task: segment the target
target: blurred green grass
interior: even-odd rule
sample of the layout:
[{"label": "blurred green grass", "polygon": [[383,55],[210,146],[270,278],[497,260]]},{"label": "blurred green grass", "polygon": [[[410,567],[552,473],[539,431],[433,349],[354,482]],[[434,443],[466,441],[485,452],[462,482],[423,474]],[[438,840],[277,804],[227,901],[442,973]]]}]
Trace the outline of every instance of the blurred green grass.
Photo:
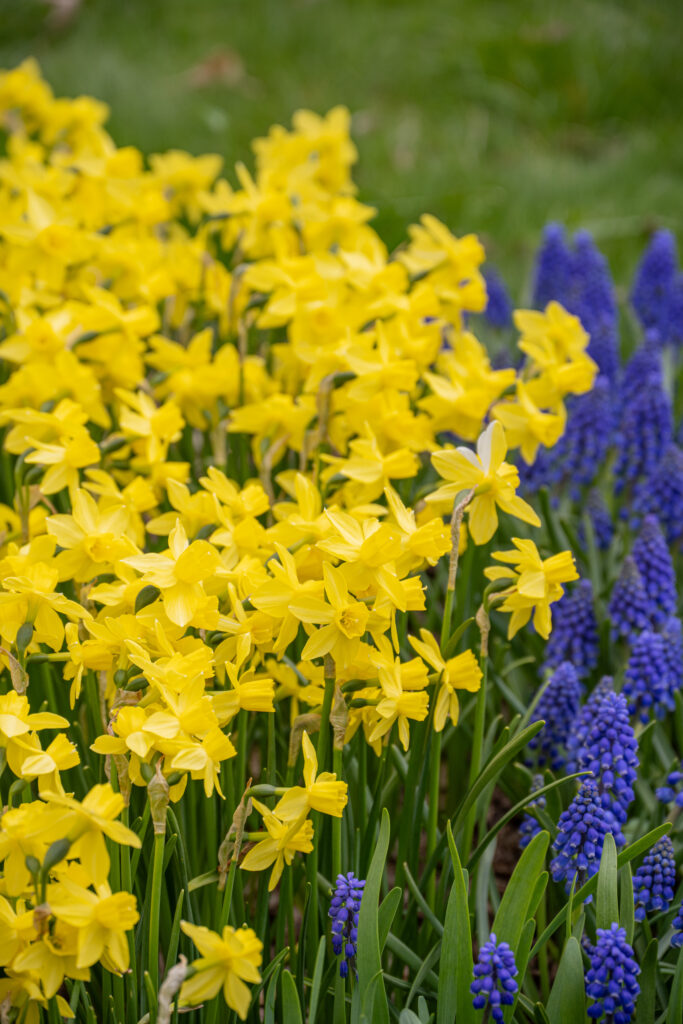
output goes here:
[{"label": "blurred green grass", "polygon": [[110,130],[119,143],[132,143],[149,152],[171,147],[224,154],[229,172],[236,159],[249,159],[249,141],[302,106],[321,112],[340,102],[351,107],[360,155],[357,177],[363,199],[379,207],[376,225],[390,245],[402,240],[406,224],[428,209],[458,232],[476,230],[482,237],[491,256],[518,290],[524,284],[541,228],[550,219],[592,229],[623,281],[630,273],[650,229],[662,225],[683,231],[683,133],[680,126],[683,67],[680,54],[681,7],[671,0],[627,1],[577,0],[571,5],[538,0],[286,0],[85,0],[62,28],[50,20],[45,0],[0,0],[0,66],[9,67],[28,55],[37,57],[57,94],[89,93],[111,104]]}]

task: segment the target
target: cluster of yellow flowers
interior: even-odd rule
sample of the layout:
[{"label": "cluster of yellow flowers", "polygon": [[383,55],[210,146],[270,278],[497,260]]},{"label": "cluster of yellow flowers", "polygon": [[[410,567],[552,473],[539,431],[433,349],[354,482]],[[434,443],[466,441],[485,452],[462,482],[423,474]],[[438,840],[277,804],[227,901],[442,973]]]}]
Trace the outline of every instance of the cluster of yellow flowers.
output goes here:
[{"label": "cluster of yellow flowers", "polygon": [[[133,896],[108,889],[108,859],[102,836],[134,845],[138,838],[115,820],[133,786],[163,777],[175,802],[192,779],[221,794],[221,767],[247,740],[238,712],[272,713],[283,701],[304,757],[304,786],[282,786],[272,809],[254,799],[264,827],[240,863],[245,870],[271,869],[271,888],[295,855],[314,848],[313,810],[341,817],[347,784],[318,768],[315,748],[297,721],[304,705],[308,723],[334,699],[343,744],[360,728],[378,755],[394,727],[407,748],[410,722],[432,715],[435,730],[458,719],[458,690],[477,691],[482,672],[471,650],[450,658],[425,628],[401,644],[398,630],[425,608],[424,572],[449,554],[456,534],[448,523],[458,497],[467,516],[458,543],[484,544],[495,534],[499,512],[539,526],[537,514],[516,494],[520,474],[505,458],[510,446],[532,462],[539,445],[554,445],[565,427],[564,397],[590,390],[596,372],[580,322],[557,305],[516,314],[523,368],[495,369],[466,319],[486,306],[482,245],[473,234],[459,239],[431,215],[410,229],[407,243],[392,255],[369,224],[374,211],[355,197],[348,111],[295,114],[291,131],[278,126],[254,143],[256,174],[238,164],[236,189],[220,176],[221,160],[174,151],[145,160],[133,147],[117,148],[103,127],[107,108],[92,99],[56,100],[31,61],[0,76],[0,125],[7,132],[6,155],[0,162],[0,423],[6,427],[0,475],[12,500],[0,508],[0,654],[10,692],[0,699],[0,739],[5,763],[28,796],[36,779],[39,801],[6,810],[0,822],[3,997],[40,1002],[54,995],[64,976],[82,980],[96,959],[115,972],[129,966],[125,932],[137,919]],[[25,695],[33,663],[58,663],[75,709],[89,686],[102,726],[91,747],[105,757],[117,791],[99,785],[80,803],[66,795],[60,774],[78,764],[80,753],[64,731],[45,748],[37,734],[46,729],[68,730],[68,720],[47,712],[31,713]],[[258,980],[260,945],[253,934],[185,927],[202,954],[180,994],[184,1003],[212,997],[223,984],[227,1002],[245,1017],[249,982]],[[550,630],[550,605],[576,574],[568,552],[542,560],[532,540],[519,540],[488,576],[509,581],[505,596],[512,634],[532,616],[542,636]],[[477,445],[455,448],[451,437]]]}]

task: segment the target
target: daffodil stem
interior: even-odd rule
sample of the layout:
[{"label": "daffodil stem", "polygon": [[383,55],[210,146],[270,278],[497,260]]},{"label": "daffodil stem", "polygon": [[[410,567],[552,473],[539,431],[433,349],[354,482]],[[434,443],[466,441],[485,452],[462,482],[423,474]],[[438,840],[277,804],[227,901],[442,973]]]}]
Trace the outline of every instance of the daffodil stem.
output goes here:
[{"label": "daffodil stem", "polygon": [[326,770],[326,761],[329,744],[329,737],[330,729],[329,718],[333,700],[335,681],[333,662],[329,658],[325,658],[325,686],[320,721],[320,727],[317,744],[318,773]]},{"label": "daffodil stem", "polygon": [[237,865],[237,860],[232,860],[229,868],[223,893],[223,898],[217,931],[221,934],[224,928],[228,924]]},{"label": "daffodil stem", "polygon": [[[488,655],[483,653],[481,661],[482,675],[481,685],[477,695],[469,778],[469,788],[471,789],[480,772],[485,722],[487,682],[488,674]],[[463,844],[463,856],[465,861],[469,858],[475,826],[477,807],[476,800],[468,812],[465,824]]]},{"label": "daffodil stem", "polygon": [[[342,870],[342,818],[338,817],[332,817],[332,879],[333,883]],[[335,747],[333,749],[333,770],[339,780],[342,778],[342,750]]]},{"label": "daffodil stem", "polygon": [[[440,789],[440,777],[442,742],[441,733],[435,731],[432,718],[431,722],[432,728],[430,740],[429,763],[429,783],[430,787],[427,832],[427,861],[431,857],[436,847]],[[432,871],[427,881],[426,898],[430,907],[435,910],[436,886],[436,871]]]},{"label": "daffodil stem", "polygon": [[159,928],[161,895],[165,838],[165,832],[154,832],[152,888],[150,903],[148,962],[148,969],[154,992],[158,992],[159,958]]}]

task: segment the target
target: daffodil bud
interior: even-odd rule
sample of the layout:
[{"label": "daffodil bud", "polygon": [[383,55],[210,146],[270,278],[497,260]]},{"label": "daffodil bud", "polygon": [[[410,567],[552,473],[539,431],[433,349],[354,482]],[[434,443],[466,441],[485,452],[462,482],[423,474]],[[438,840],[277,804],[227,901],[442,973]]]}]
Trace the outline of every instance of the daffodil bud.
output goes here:
[{"label": "daffodil bud", "polygon": [[15,642],[17,650],[22,658],[25,653],[33,638],[34,628],[32,621],[26,621],[18,629]]},{"label": "daffodil bud", "polygon": [[158,587],[150,584],[143,587],[138,593],[136,599],[134,608],[135,614],[154,602],[160,595],[160,591]]},{"label": "daffodil bud", "polygon": [[42,870],[46,874],[66,857],[71,846],[70,840],[63,838],[52,843],[48,849],[43,860]]},{"label": "daffodil bud", "polygon": [[154,775],[148,783],[147,788],[154,833],[164,835],[166,830],[166,821],[169,798],[169,785],[161,771],[161,763],[158,761]]}]

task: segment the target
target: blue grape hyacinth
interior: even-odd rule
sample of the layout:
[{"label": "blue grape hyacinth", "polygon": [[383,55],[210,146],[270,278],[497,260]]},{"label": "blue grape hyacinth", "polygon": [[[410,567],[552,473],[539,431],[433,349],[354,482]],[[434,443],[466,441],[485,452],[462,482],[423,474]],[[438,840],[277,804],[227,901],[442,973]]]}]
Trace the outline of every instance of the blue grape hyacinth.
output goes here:
[{"label": "blue grape hyacinth", "polygon": [[538,702],[531,721],[544,721],[544,726],[540,732],[530,740],[528,747],[533,754],[528,763],[535,763],[542,767],[548,765],[555,771],[565,764],[567,738],[574,723],[579,709],[581,697],[581,687],[576,670],[571,662],[565,661],[560,664],[549,681]]},{"label": "blue grape hyacinth", "polygon": [[553,616],[553,628],[546,647],[545,666],[555,668],[565,662],[571,662],[577,677],[581,678],[590,674],[597,665],[599,650],[598,627],[594,609],[593,589],[589,579],[581,579],[571,592],[566,592],[557,604]]},{"label": "blue grape hyacinth", "polygon": [[648,852],[633,878],[633,887],[635,902],[635,919],[642,922],[648,913],[666,911],[673,900],[676,880],[676,868],[673,845],[669,836],[663,836]]},{"label": "blue grape hyacinth", "polygon": [[633,546],[632,555],[640,572],[647,595],[651,602],[653,611],[653,619],[656,625],[661,625],[676,611],[677,599],[675,573],[669,549],[656,517],[650,514],[644,518],[640,532]]},{"label": "blue grape hyacinth", "polygon": [[679,349],[683,344],[683,274],[678,274],[673,281],[670,288],[666,310],[662,327],[663,340]]},{"label": "blue grape hyacinth", "polygon": [[672,615],[666,622],[662,631],[662,636],[664,644],[664,653],[667,666],[670,702],[673,703],[675,692],[683,686],[683,625],[677,616]]},{"label": "blue grape hyacinth", "polygon": [[339,874],[336,879],[336,885],[331,901],[328,915],[332,920],[332,944],[335,955],[343,957],[339,967],[340,975],[343,979],[348,976],[349,968],[354,966],[357,949],[357,932],[360,908],[365,882],[356,878],[353,871],[346,874]]},{"label": "blue grape hyacinth", "polygon": [[669,293],[677,271],[677,254],[675,238],[670,231],[663,229],[654,233],[642,257],[637,270],[631,294],[631,303],[643,326],[647,328],[660,328],[666,312]]},{"label": "blue grape hyacinth", "polygon": [[557,835],[553,845],[555,856],[549,865],[553,881],[565,881],[565,888],[568,893],[576,876],[578,887],[598,871],[605,837],[610,832],[614,833],[616,826],[609,813],[603,808],[596,781],[589,777],[583,781],[571,804],[560,816]]},{"label": "blue grape hyacinth", "polygon": [[639,484],[634,494],[633,507],[633,524],[638,525],[639,517],[652,512],[657,518],[664,532],[667,542],[671,545],[683,538],[683,450],[676,445],[670,444],[656,465],[652,467],[649,476]]},{"label": "blue grape hyacinth", "polygon": [[653,372],[641,382],[640,389],[624,407],[616,436],[617,444],[617,458],[615,466],[616,489],[617,493],[649,474],[662,457],[673,440],[673,415],[671,401],[664,387],[661,374]]},{"label": "blue grape hyacinth", "polygon": [[[626,821],[628,808],[634,799],[633,786],[636,780],[639,762],[637,740],[629,718],[626,697],[622,694],[608,693],[600,703],[577,757],[577,770],[591,770],[595,779],[603,808],[620,826]],[[618,829],[613,834],[618,845],[623,844],[622,830]]]},{"label": "blue grape hyacinth", "polygon": [[611,384],[606,376],[601,374],[597,378],[591,391],[583,395],[577,396],[567,403],[567,427],[557,446],[557,458],[561,460],[563,477],[569,482],[572,496],[577,499],[580,495],[580,487],[593,484],[598,472],[605,463],[612,440],[612,433],[614,426],[614,410]]},{"label": "blue grape hyacinth", "polygon": [[478,958],[473,968],[474,980],[469,988],[474,997],[472,1006],[476,1009],[489,1008],[491,1019],[499,1024],[503,1024],[504,1016],[503,1006],[513,1005],[518,986],[515,977],[518,973],[513,953],[508,943],[503,941],[498,942],[495,933],[491,933],[489,940],[481,947]]},{"label": "blue grape hyacinth", "polygon": [[622,692],[628,700],[629,712],[640,720],[643,724],[647,723],[653,710],[658,717],[662,717],[666,712],[674,707],[663,635],[649,630],[644,630],[633,641],[625,676]]},{"label": "blue grape hyacinth", "polygon": [[653,607],[647,595],[640,572],[632,556],[627,556],[624,560],[620,574],[613,588],[609,604],[609,611],[613,632],[632,643],[638,634],[649,627],[653,618]]},{"label": "blue grape hyacinth", "polygon": [[592,236],[588,231],[582,230],[575,233],[569,296],[567,304],[568,310],[578,316],[589,335],[588,354],[595,360],[601,373],[612,382],[616,379],[619,368],[618,313],[614,286],[607,261],[596,245]]},{"label": "blue grape hyacinth", "polygon": [[572,257],[565,240],[564,228],[560,224],[550,223],[544,228],[542,241],[536,257],[533,292],[533,306],[542,309],[552,300],[562,301],[567,296],[571,271]]},{"label": "blue grape hyacinth", "polygon": [[588,1016],[593,1020],[604,1020],[610,1024],[630,1024],[640,990],[637,978],[641,970],[634,958],[634,953],[626,938],[626,931],[614,922],[609,929],[597,929],[597,940],[591,951],[590,966],[585,978],[587,995],[595,1002],[588,1008]]},{"label": "blue grape hyacinth", "polygon": [[672,923],[674,930],[674,934],[671,939],[671,945],[676,948],[683,946],[683,900]]},{"label": "blue grape hyacinth", "polygon": [[683,761],[680,768],[674,770],[668,774],[665,786],[658,787],[655,792],[657,799],[664,804],[669,804],[673,803],[678,807],[683,808]]},{"label": "blue grape hyacinth", "polygon": [[512,326],[512,319],[513,305],[504,282],[498,273],[491,266],[484,269],[483,275],[486,283],[487,303],[484,313],[484,317],[493,328],[504,329]]},{"label": "blue grape hyacinth", "polygon": [[611,676],[603,676],[581,708],[567,740],[567,773],[571,774],[577,770],[577,760],[596,715],[599,706],[607,694],[614,691],[613,680]]}]

